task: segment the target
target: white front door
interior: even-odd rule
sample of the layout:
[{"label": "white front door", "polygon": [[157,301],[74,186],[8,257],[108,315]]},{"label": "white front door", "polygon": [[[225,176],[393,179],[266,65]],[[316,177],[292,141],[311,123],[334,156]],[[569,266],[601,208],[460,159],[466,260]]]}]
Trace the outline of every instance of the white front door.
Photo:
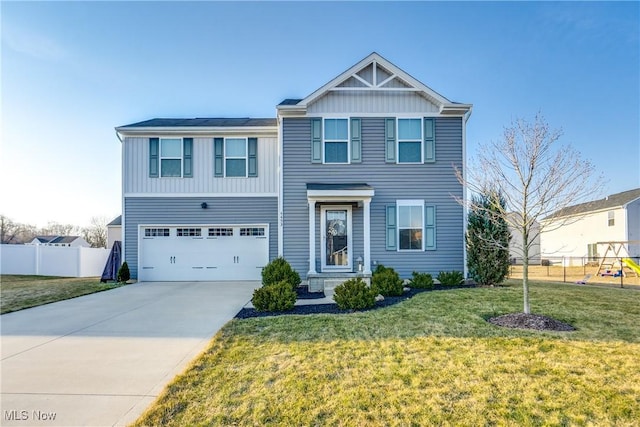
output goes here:
[{"label": "white front door", "polygon": [[353,271],[352,228],[352,211],[351,206],[322,206],[321,211],[321,231],[322,239],[321,243],[322,249],[322,271],[332,271],[349,272]]}]

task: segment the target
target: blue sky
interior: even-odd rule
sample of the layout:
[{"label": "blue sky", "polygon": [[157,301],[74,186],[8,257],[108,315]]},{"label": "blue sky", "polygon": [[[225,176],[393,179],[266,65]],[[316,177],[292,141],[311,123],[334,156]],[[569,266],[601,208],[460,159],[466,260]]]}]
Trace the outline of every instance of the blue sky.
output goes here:
[{"label": "blue sky", "polygon": [[92,216],[115,217],[121,210],[120,145],[113,127],[156,117],[275,117],[275,105],[285,98],[304,97],[374,51],[452,101],[474,104],[467,134],[469,158],[481,143],[499,139],[505,126],[518,117],[530,119],[540,110],[552,127],[565,130],[561,142],[573,144],[607,178],[606,194],[640,187],[640,2],[449,2],[235,2],[1,2],[2,27],[2,144],[0,154],[1,212],[16,221],[43,225],[50,221],[87,225]]}]

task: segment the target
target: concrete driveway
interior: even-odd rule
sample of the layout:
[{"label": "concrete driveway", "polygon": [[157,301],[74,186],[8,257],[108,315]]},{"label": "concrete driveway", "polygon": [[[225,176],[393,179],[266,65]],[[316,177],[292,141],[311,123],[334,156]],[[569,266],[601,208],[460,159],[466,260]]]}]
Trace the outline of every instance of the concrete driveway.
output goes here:
[{"label": "concrete driveway", "polygon": [[246,304],[259,282],[182,282],[178,283],[147,283],[130,285],[108,291],[8,314],[1,316],[1,425],[38,426],[102,426],[125,425],[135,420],[156,398],[169,381],[186,368],[191,360],[204,350],[212,336]]}]

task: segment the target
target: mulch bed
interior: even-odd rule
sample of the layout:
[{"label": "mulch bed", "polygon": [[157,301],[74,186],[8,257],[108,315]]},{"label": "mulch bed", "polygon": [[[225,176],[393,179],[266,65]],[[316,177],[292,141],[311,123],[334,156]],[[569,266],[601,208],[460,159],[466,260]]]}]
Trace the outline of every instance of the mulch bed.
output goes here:
[{"label": "mulch bed", "polygon": [[550,331],[572,331],[576,330],[573,326],[545,316],[533,314],[517,313],[512,313],[488,319],[488,322],[498,326],[510,328],[539,330]]},{"label": "mulch bed", "polygon": [[[356,312],[353,310],[342,310],[334,303],[328,304],[296,305],[293,310],[282,312],[262,312],[258,311],[253,308],[243,308],[236,314],[235,318],[242,319],[257,317],[266,317],[284,315],[332,314],[344,314]],[[382,301],[378,301],[375,306],[369,309],[359,311],[365,311],[372,310],[393,305],[410,298],[422,292],[446,290],[451,289],[476,287],[473,285],[447,286],[436,285],[434,289],[430,290],[425,289],[411,288],[400,296],[392,297],[387,297]],[[324,298],[324,293],[320,292],[308,292],[307,287],[302,286],[297,289],[298,299],[317,299]]]}]

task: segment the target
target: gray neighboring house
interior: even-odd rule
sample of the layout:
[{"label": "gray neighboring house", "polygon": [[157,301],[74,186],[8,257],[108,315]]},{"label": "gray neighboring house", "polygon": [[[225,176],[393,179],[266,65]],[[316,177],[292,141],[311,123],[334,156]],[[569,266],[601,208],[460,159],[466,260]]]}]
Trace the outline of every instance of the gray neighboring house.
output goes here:
[{"label": "gray neighboring house", "polygon": [[83,238],[79,236],[62,236],[54,235],[52,236],[37,236],[28,244],[33,245],[52,246],[63,247],[91,247],[91,245]]},{"label": "gray neighboring house", "polygon": [[283,255],[314,290],[322,290],[329,282],[359,275],[367,278],[378,263],[393,267],[405,278],[414,270],[436,274],[442,270],[466,271],[464,240],[466,214],[455,198],[465,198],[465,189],[456,178],[453,166],[465,167],[465,126],[471,112],[471,105],[451,102],[374,52],[305,98],[283,100],[276,108],[277,118],[154,119],[116,128],[123,145],[123,252],[133,277],[142,281],[165,280],[259,280],[261,268],[271,259]]}]

